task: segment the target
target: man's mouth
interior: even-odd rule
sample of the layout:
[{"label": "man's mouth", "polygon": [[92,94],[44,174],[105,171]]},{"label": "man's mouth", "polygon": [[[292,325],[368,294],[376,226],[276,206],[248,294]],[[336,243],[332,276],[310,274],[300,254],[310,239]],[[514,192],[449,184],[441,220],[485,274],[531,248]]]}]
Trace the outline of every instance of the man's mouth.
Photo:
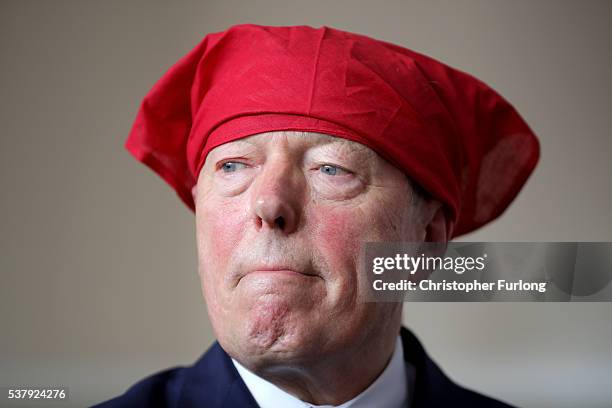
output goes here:
[{"label": "man's mouth", "polygon": [[290,277],[320,277],[315,272],[308,268],[297,268],[293,266],[281,265],[262,265],[253,267],[249,268],[246,268],[246,272],[241,276],[239,280],[246,276],[250,275],[254,276],[256,275],[260,276],[271,275]]}]

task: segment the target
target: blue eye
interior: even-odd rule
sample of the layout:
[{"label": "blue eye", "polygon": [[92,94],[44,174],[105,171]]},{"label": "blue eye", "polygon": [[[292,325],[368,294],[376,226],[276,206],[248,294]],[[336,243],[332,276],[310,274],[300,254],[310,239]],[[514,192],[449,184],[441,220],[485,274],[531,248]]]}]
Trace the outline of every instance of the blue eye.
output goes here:
[{"label": "blue eye", "polygon": [[246,167],[244,163],[236,162],[226,162],[222,164],[221,169],[226,173],[235,172],[237,169]]},{"label": "blue eye", "polygon": [[338,172],[342,172],[342,170],[341,168],[330,165],[322,165],[320,168],[321,172],[322,172],[325,174],[333,176],[338,174]]}]

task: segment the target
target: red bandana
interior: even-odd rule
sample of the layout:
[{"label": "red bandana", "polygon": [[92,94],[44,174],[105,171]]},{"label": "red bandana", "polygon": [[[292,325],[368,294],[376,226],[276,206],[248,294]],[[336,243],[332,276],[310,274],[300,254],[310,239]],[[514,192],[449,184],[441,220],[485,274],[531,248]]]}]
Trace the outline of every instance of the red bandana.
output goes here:
[{"label": "red bandana", "polygon": [[364,36],[326,27],[315,29],[307,26],[277,27],[239,25],[222,32],[207,35],[200,44],[168,70],[144,98],[125,146],[136,159],[148,165],[169,183],[189,208],[195,210],[191,190],[209,151],[220,144],[267,131],[290,130],[318,132],[353,140],[366,145],[401,169],[433,196],[445,204],[455,237],[474,230],[500,215],[515,197],[536,165],[539,155],[539,144],[534,134],[512,106],[492,89],[475,78],[408,49]]}]

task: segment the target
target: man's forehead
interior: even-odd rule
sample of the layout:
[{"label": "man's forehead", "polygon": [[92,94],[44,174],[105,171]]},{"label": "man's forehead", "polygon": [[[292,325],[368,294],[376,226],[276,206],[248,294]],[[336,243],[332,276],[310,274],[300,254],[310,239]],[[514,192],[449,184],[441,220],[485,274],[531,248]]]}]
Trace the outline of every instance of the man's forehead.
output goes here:
[{"label": "man's forehead", "polygon": [[322,133],[302,131],[271,131],[257,134],[229,142],[219,146],[213,150],[223,150],[227,148],[238,147],[255,147],[257,148],[264,147],[270,144],[287,142],[290,143],[296,143],[301,146],[309,148],[316,147],[327,147],[347,153],[358,153],[374,157],[378,155],[367,146],[344,138]]}]

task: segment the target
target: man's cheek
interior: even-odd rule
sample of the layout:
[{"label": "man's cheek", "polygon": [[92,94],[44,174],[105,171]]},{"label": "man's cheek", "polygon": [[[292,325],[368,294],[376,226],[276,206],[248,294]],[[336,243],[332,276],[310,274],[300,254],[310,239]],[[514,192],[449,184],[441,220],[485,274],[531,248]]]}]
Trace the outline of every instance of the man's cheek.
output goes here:
[{"label": "man's cheek", "polygon": [[228,288],[228,279],[233,259],[242,233],[238,217],[233,217],[228,214],[217,214],[213,216],[210,212],[206,212],[207,219],[203,219],[198,229],[198,233],[202,240],[199,259],[203,273],[202,280],[204,295],[207,302],[212,319],[220,319],[216,324],[222,324],[223,318],[227,313],[228,299],[230,295]]},{"label": "man's cheek", "polygon": [[340,268],[344,269],[353,265],[346,265],[347,262],[352,264],[360,250],[361,242],[361,237],[363,230],[358,217],[353,211],[333,211],[329,212],[321,211],[316,220],[317,227],[314,238],[314,243],[325,256],[330,268],[333,270]]},{"label": "man's cheek", "polygon": [[200,213],[202,219],[198,225],[199,257],[201,268],[204,272],[208,286],[212,285],[216,287],[222,285],[228,274],[228,268],[232,261],[233,257],[243,233],[242,223],[238,216],[233,216],[225,211],[215,213],[209,211]]},{"label": "man's cheek", "polygon": [[201,236],[207,239],[208,255],[213,257],[218,256],[225,258],[235,247],[243,234],[244,227],[244,223],[241,209],[236,207],[233,203],[220,202],[210,204],[202,215]]}]

